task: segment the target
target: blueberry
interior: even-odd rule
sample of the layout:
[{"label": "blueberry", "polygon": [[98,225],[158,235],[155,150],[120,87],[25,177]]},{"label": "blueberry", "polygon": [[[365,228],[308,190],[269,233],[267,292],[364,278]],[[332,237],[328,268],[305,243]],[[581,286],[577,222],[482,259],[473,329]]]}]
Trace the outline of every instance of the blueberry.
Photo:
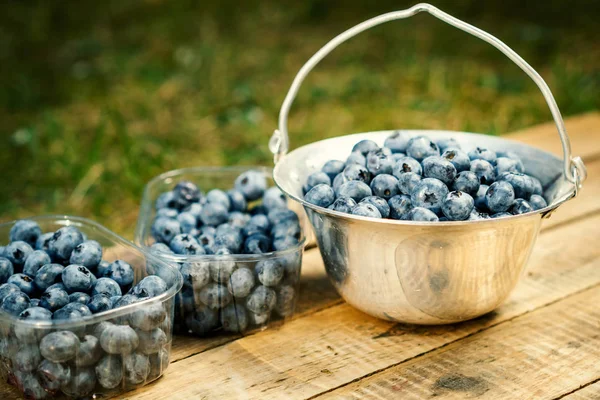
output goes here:
[{"label": "blueberry", "polygon": [[361,202],[351,209],[351,214],[361,216],[375,218],[382,218],[381,214],[377,208],[373,204]]},{"label": "blueberry", "polygon": [[367,154],[366,161],[366,169],[370,172],[371,176],[376,176],[382,174],[391,174],[394,164],[394,160],[382,149],[378,149],[380,150],[370,152]]},{"label": "blueberry", "polygon": [[244,245],[244,253],[249,254],[261,254],[269,252],[271,249],[271,241],[268,237],[264,235],[259,233],[255,233],[250,236],[245,240]]},{"label": "blueberry", "polygon": [[13,336],[7,336],[3,335],[0,339],[0,355],[5,358],[13,358],[19,348],[19,344],[17,338]]},{"label": "blueberry", "polygon": [[227,224],[231,225],[233,227],[237,228],[241,230],[242,229],[246,226],[249,221],[251,217],[249,214],[241,213],[243,212],[234,211],[229,213],[228,220]]},{"label": "blueberry", "polygon": [[259,281],[265,286],[277,286],[283,278],[284,274],[284,268],[277,260],[273,259],[268,259],[260,261],[256,264],[255,271]]},{"label": "blueberry", "polygon": [[156,328],[149,331],[138,331],[139,343],[138,351],[144,354],[148,355],[159,352],[166,344],[168,340],[166,335],[164,331],[160,328]]},{"label": "blueberry", "polygon": [[454,138],[451,138],[447,139],[441,139],[437,141],[437,144],[439,148],[442,153],[449,149],[455,149],[460,150],[461,148],[460,144]]},{"label": "blueberry", "polygon": [[186,313],[185,318],[185,323],[187,328],[193,333],[197,335],[203,335],[209,332],[215,328],[217,324],[218,320],[218,313],[213,309],[209,307],[203,306],[195,307],[192,312]]},{"label": "blueberry", "polygon": [[52,238],[54,234],[54,232],[49,232],[43,234],[39,236],[35,244],[35,249],[38,250],[42,250],[48,252],[49,250],[49,245]]},{"label": "blueberry", "polygon": [[124,355],[122,360],[124,380],[128,385],[136,385],[143,384],[146,380],[150,372],[150,363],[147,355],[137,353],[131,353],[133,354]]},{"label": "blueberry", "polygon": [[485,185],[480,185],[479,189],[474,197],[474,203],[476,208],[480,210],[486,211],[487,209],[487,205],[486,196],[485,198],[489,186]]},{"label": "blueberry", "polygon": [[170,192],[165,192],[159,195],[155,203],[155,208],[158,210],[165,208],[169,208],[174,209],[178,206],[178,204],[175,198],[175,195],[173,191],[168,191]]},{"label": "blueberry", "polygon": [[69,260],[72,252],[76,247],[84,241],[84,238],[81,232],[74,226],[68,226],[57,229],[49,243],[49,254],[59,260]]},{"label": "blueberry", "polygon": [[527,175],[520,173],[505,172],[498,177],[498,181],[506,181],[512,185],[515,193],[515,198],[529,199],[534,191],[534,181]]},{"label": "blueberry", "polygon": [[200,218],[203,224],[208,225],[216,226],[226,222],[228,218],[228,209],[223,205],[219,203],[207,203],[203,208],[201,212]]},{"label": "blueberry", "polygon": [[366,139],[360,141],[356,143],[352,149],[352,152],[358,152],[364,155],[368,154],[369,152],[378,150],[380,148],[379,147],[375,142],[371,140]]},{"label": "blueberry", "polygon": [[161,325],[167,317],[166,312],[161,302],[156,301],[140,310],[138,310],[132,313],[129,319],[132,327],[146,331],[153,329]]},{"label": "blueberry", "polygon": [[319,171],[309,175],[306,182],[303,187],[303,193],[305,194],[309,192],[312,188],[318,185],[325,184],[323,185],[331,186],[331,178],[324,172]]},{"label": "blueberry", "polygon": [[476,159],[471,162],[470,171],[476,174],[481,184],[489,185],[495,181],[496,177],[494,167],[487,161],[480,159]]},{"label": "blueberry", "polygon": [[335,194],[333,189],[329,186],[324,184],[320,184],[313,187],[304,197],[306,201],[317,206],[325,208],[332,204],[335,198]]},{"label": "blueberry", "polygon": [[110,297],[111,301],[111,306],[112,308],[116,308],[117,305],[120,301],[122,297],[123,296],[112,296]]},{"label": "blueberry", "polygon": [[[53,320],[77,320],[81,319],[86,316],[79,309],[68,308],[64,307],[59,309],[53,313]],[[83,305],[87,309],[87,305]],[[91,316],[91,311],[89,311],[89,312]],[[71,304],[73,303],[68,303]]]},{"label": "blueberry", "polygon": [[107,261],[103,260],[98,264],[98,266],[96,269],[96,276],[101,277],[105,276],[106,270],[107,272],[111,264]]},{"label": "blueberry", "polygon": [[534,210],[538,210],[544,208],[548,205],[546,201],[542,196],[536,194],[532,194],[529,200],[530,205],[533,209]]},{"label": "blueberry", "polygon": [[512,185],[504,181],[498,181],[490,185],[485,196],[485,203],[489,212],[495,213],[506,212],[512,205],[515,199],[515,194]]},{"label": "blueberry", "polygon": [[352,208],[357,204],[355,200],[349,197],[347,197],[341,196],[336,199],[328,208],[335,211],[346,213],[350,213]]},{"label": "blueberry", "polygon": [[[82,316],[91,316],[92,314],[87,305],[82,304],[77,302],[71,302],[66,305],[61,309],[56,312],[63,310],[68,312],[73,311],[79,312],[78,313]],[[56,313],[55,311],[54,317],[56,317]],[[54,318],[57,319],[59,318]]]},{"label": "blueberry", "polygon": [[249,211],[249,212],[251,216],[259,214],[268,214],[269,210],[268,210],[261,204],[257,205],[254,205]]},{"label": "blueberry", "polygon": [[232,273],[228,282],[228,289],[230,293],[234,296],[238,298],[244,298],[249,294],[253,287],[255,282],[254,275],[250,269],[246,268],[238,268]]},{"label": "blueberry", "polygon": [[271,224],[267,216],[262,214],[258,214],[251,217],[249,221],[243,229],[244,235],[248,236],[254,233],[265,233],[269,231]]},{"label": "blueberry", "polygon": [[491,164],[495,164],[497,157],[496,153],[494,151],[487,149],[479,147],[474,148],[476,149],[471,150],[468,154],[469,158],[472,160],[481,159],[486,161],[490,163]]},{"label": "blueberry", "polygon": [[6,246],[4,250],[4,257],[6,258],[16,267],[22,266],[25,262],[29,255],[33,253],[32,247],[27,243],[23,241],[15,241]]},{"label": "blueberry", "polygon": [[252,312],[258,314],[270,312],[275,307],[276,303],[276,294],[274,290],[262,285],[258,285],[254,290],[247,298],[246,303],[247,308]]},{"label": "blueberry", "polygon": [[377,196],[387,200],[399,193],[399,187],[398,189],[399,182],[397,178],[391,175],[387,174],[381,174],[376,176],[371,182],[370,187],[374,196]]},{"label": "blueberry", "polygon": [[421,161],[429,156],[433,156],[434,155],[439,156],[440,154],[438,146],[428,138],[423,136],[419,136],[417,137],[411,138],[408,142],[406,151],[407,155],[417,160],[417,161]]},{"label": "blueberry", "polygon": [[348,180],[342,172],[335,177],[332,184],[332,187],[336,193],[339,189],[340,186],[345,183],[349,181]]},{"label": "blueberry", "polygon": [[10,230],[9,235],[10,242],[23,241],[27,243],[31,246],[35,246],[37,240],[42,233],[42,232],[39,226],[35,221],[29,220],[19,220],[12,226]]},{"label": "blueberry", "polygon": [[118,283],[114,280],[110,278],[102,277],[97,280],[93,286],[92,291],[92,296],[95,296],[99,294],[105,294],[110,297],[115,296],[121,296],[122,294],[121,288]]},{"label": "blueberry", "polygon": [[249,322],[249,324],[256,326],[266,325],[268,323],[270,316],[271,313],[269,312],[257,314],[250,311],[248,311],[247,314]]},{"label": "blueberry", "polygon": [[43,388],[51,392],[59,390],[61,386],[68,384],[71,378],[71,367],[67,364],[57,363],[47,360],[43,360],[39,365],[37,369],[37,373]]},{"label": "blueberry", "polygon": [[72,377],[69,382],[61,387],[62,391],[69,396],[80,398],[89,395],[93,391],[96,384],[96,375],[94,369],[90,367],[86,367],[84,368],[75,368],[72,372]]},{"label": "blueberry", "polygon": [[40,307],[31,307],[26,309],[19,314],[19,319],[23,320],[32,321],[36,321],[51,320],[52,312],[44,308]]},{"label": "blueberry", "polygon": [[449,191],[446,185],[439,180],[432,178],[426,178],[416,185],[411,195],[411,203],[416,207],[423,207],[428,209],[437,214],[441,212],[442,203]]},{"label": "blueberry", "polygon": [[162,217],[158,217],[160,218],[156,218],[152,225],[151,230],[153,237],[159,242],[167,244],[173,239],[173,237],[181,233],[181,227],[178,221],[174,219]]},{"label": "blueberry", "polygon": [[343,161],[335,160],[328,160],[323,166],[321,170],[322,172],[326,173],[329,177],[332,182],[334,178],[336,178],[334,177],[343,171],[345,167],[345,163]]},{"label": "blueberry", "polygon": [[37,273],[38,271],[43,265],[51,263],[51,260],[48,254],[44,251],[40,250],[36,250],[31,253],[27,258],[24,264],[23,269],[23,273],[33,278]]},{"label": "blueberry", "polygon": [[534,211],[533,207],[531,206],[529,202],[521,198],[517,198],[514,202],[513,204],[508,211],[509,212],[514,215],[518,215]]},{"label": "blueberry", "polygon": [[513,159],[505,157],[497,157],[495,165],[495,172],[497,176],[501,175],[502,173],[506,172],[523,173],[524,169],[523,165],[520,160]]},{"label": "blueberry", "polygon": [[460,221],[468,219],[469,216],[474,207],[474,199],[467,193],[459,191],[451,191],[445,198],[442,204],[442,210],[445,216],[451,221]]},{"label": "blueberry", "polygon": [[4,300],[7,296],[13,293],[19,293],[22,291],[16,285],[8,283],[3,283],[5,284],[0,285],[0,305]]},{"label": "blueberry", "polygon": [[75,362],[76,367],[89,367],[94,365],[102,356],[103,352],[100,343],[99,339],[95,336],[91,335],[85,335],[80,342],[78,350],[76,355]]},{"label": "blueberry", "polygon": [[20,379],[20,384],[19,386],[22,390],[24,398],[29,399],[42,399],[48,397],[46,392],[40,383],[39,379],[34,375],[30,373],[24,373],[22,379]]},{"label": "blueberry", "polygon": [[477,176],[474,172],[468,171],[461,171],[456,177],[452,185],[453,190],[457,191],[461,191],[470,194],[471,196],[475,196],[479,189],[480,184]]},{"label": "blueberry", "polygon": [[35,286],[41,291],[47,290],[51,285],[62,282],[62,273],[64,269],[64,266],[57,264],[46,264],[39,269],[34,279]]},{"label": "blueberry", "polygon": [[116,304],[116,308],[121,307],[127,306],[131,304],[134,304],[143,300],[135,295],[130,293],[129,293],[122,296],[121,297]]},{"label": "blueberry", "polygon": [[[370,196],[362,199],[359,203],[366,203],[371,205],[375,207],[379,212],[382,218],[388,218],[390,213],[390,207],[388,204],[387,200],[381,197],[375,196]],[[352,209],[350,212],[352,213]]]},{"label": "blueberry", "polygon": [[388,148],[394,153],[403,153],[406,151],[408,144],[408,137],[401,132],[397,131],[392,134],[392,135],[385,139],[384,143],[384,147]]},{"label": "blueberry", "polygon": [[[113,279],[116,283],[120,285],[122,289],[132,284],[134,279],[134,272],[132,266],[128,263],[122,260],[117,260],[110,264],[109,269],[105,272],[105,277]],[[63,279],[64,282],[64,276]]]},{"label": "blueberry", "polygon": [[28,296],[20,291],[14,292],[9,294],[4,298],[0,307],[0,311],[3,311],[9,314],[17,316],[19,314],[30,306],[30,301]]},{"label": "blueberry", "polygon": [[109,389],[113,389],[119,386],[123,378],[123,368],[120,356],[108,354],[103,357],[102,358],[95,367],[96,376],[100,385],[104,388]]},{"label": "blueberry", "polygon": [[225,286],[215,283],[211,283],[204,287],[200,292],[199,298],[202,303],[213,309],[221,308],[224,307],[231,302],[232,298],[231,294],[229,292]]},{"label": "blueberry", "polygon": [[[341,185],[337,193],[336,193],[338,197],[349,197],[353,199],[358,202],[364,198],[372,195],[372,191],[370,187],[365,183],[361,181],[350,181]],[[330,204],[333,203],[333,198],[332,201]]]},{"label": "blueberry", "polygon": [[243,236],[240,230],[234,228],[230,228],[218,234],[215,238],[215,248],[227,248],[231,253],[236,254],[240,252],[243,244]]},{"label": "blueberry", "polygon": [[411,172],[400,175],[398,179],[399,181],[398,186],[399,192],[403,194],[409,195],[413,192],[415,187],[420,183],[422,179],[421,175],[416,175],[418,174]]},{"label": "blueberry", "polygon": [[193,183],[189,181],[180,181],[173,190],[173,199],[175,203],[176,207],[173,208],[183,209],[191,203],[199,202],[202,195],[198,186]]},{"label": "blueberry", "polygon": [[[180,212],[176,209],[170,208],[161,208],[156,210],[156,217],[157,219],[161,217],[172,219],[176,219]],[[196,204],[198,203],[193,203]]]},{"label": "blueberry", "polygon": [[166,349],[162,349],[157,353],[149,355],[150,367],[150,372],[147,379],[149,381],[153,380],[161,376],[163,371],[166,369],[169,364],[169,351]]},{"label": "blueberry", "polygon": [[18,287],[21,291],[30,296],[32,295],[35,289],[33,280],[29,275],[18,273],[13,275],[8,279],[7,283],[13,284]]},{"label": "blueberry", "polygon": [[38,307],[40,302],[40,299],[34,298],[32,299],[30,299],[30,307]]},{"label": "blueberry", "polygon": [[273,249],[276,251],[280,251],[288,249],[298,245],[299,243],[300,242],[298,238],[291,236],[287,236],[285,237],[279,238],[275,238],[273,242]]},{"label": "blueberry", "polygon": [[257,171],[250,170],[243,173],[236,178],[234,185],[236,190],[240,191],[248,201],[252,201],[257,200],[262,197],[267,186],[266,179],[264,173]]},{"label": "blueberry", "polygon": [[390,213],[389,217],[393,219],[400,220],[409,220],[408,212],[413,208],[410,196],[402,194],[392,197],[388,202],[390,209]]},{"label": "blueberry", "polygon": [[30,372],[36,369],[42,360],[38,346],[35,344],[29,344],[21,346],[15,355],[13,359],[13,367],[20,371],[26,372]]},{"label": "blueberry", "polygon": [[73,264],[82,265],[89,269],[95,269],[98,265],[102,259],[102,248],[100,244],[96,241],[92,240],[88,240],[83,242],[76,247],[71,254],[70,263]]},{"label": "blueberry", "polygon": [[[161,277],[154,275],[150,275],[145,277],[133,287],[132,292],[135,295],[139,297],[154,297],[166,292],[168,288],[167,284]],[[118,295],[121,295],[120,291]],[[110,295],[114,296],[115,294]]]},{"label": "blueberry", "polygon": [[246,199],[241,191],[233,189],[226,192],[229,198],[230,204],[230,210],[233,211],[245,212],[247,208],[247,203]]},{"label": "blueberry", "polygon": [[348,181],[359,181],[364,183],[369,184],[371,180],[371,174],[366,168],[356,164],[350,164],[344,169],[343,174],[347,182]]},{"label": "blueberry", "polygon": [[423,168],[423,176],[427,178],[434,178],[439,180],[448,185],[452,183],[456,177],[457,171],[455,167],[451,162],[444,158],[439,156],[430,156],[423,160],[422,164]]},{"label": "blueberry", "polygon": [[[155,243],[151,245],[150,250],[151,253],[159,255],[162,253],[173,254],[173,252],[169,247],[169,246],[163,243]],[[98,273],[99,277],[103,274]],[[107,266],[108,267],[109,263]]]},{"label": "blueberry", "polygon": [[179,223],[180,227],[182,233],[190,233],[195,231],[197,226],[197,220],[196,216],[186,212],[182,212],[181,214],[178,214],[176,218]]},{"label": "blueberry", "polygon": [[468,219],[469,221],[476,220],[481,220],[490,219],[491,217],[487,213],[476,210],[478,209],[473,209],[470,214]]},{"label": "blueberry", "polygon": [[110,325],[105,328],[100,337],[100,345],[104,351],[110,354],[130,354],[139,346],[139,339],[137,333],[130,326],[124,325]]},{"label": "blueberry", "polygon": [[273,225],[277,224],[286,220],[291,220],[300,221],[297,215],[294,211],[287,209],[276,209],[268,212],[268,216],[269,222]]},{"label": "blueberry", "polygon": [[41,340],[39,348],[42,356],[47,360],[58,363],[68,361],[76,357],[80,342],[77,336],[72,331],[59,331],[57,332],[49,333]]},{"label": "blueberry", "polygon": [[53,288],[47,290],[41,295],[40,300],[40,307],[42,307],[53,312],[65,306],[69,303],[70,298],[67,292],[59,288]]},{"label": "blueberry", "polygon": [[413,207],[408,213],[408,219],[413,221],[430,222],[435,222],[439,220],[436,214],[429,209],[421,207]]},{"label": "blueberry", "polygon": [[95,314],[109,310],[112,308],[112,302],[109,296],[103,293],[93,295],[87,305],[91,312]]},{"label": "blueberry", "polygon": [[85,266],[73,264],[66,267],[62,272],[62,281],[66,288],[69,293],[78,291],[82,291],[86,292],[91,289],[92,283],[92,278],[93,274]]},{"label": "blueberry", "polygon": [[[23,324],[14,324],[14,334],[21,343],[34,343],[41,339],[42,336],[45,335],[46,331],[37,327],[30,326]],[[31,306],[30,302],[30,307],[26,309],[19,314],[19,319],[25,321],[50,321],[52,318],[52,312],[44,308],[35,306]]]},{"label": "blueberry", "polygon": [[225,332],[244,332],[248,326],[248,317],[246,309],[242,305],[232,304],[221,310],[220,318],[221,324]]},{"label": "blueberry", "polygon": [[169,244],[170,249],[177,254],[184,254],[185,248],[192,244],[198,244],[197,240],[193,236],[189,234],[179,234],[174,237]]},{"label": "blueberry", "polygon": [[393,175],[400,180],[400,176],[403,174],[412,172],[418,175],[422,175],[422,168],[420,163],[415,158],[405,156],[398,159],[395,164],[393,170]]},{"label": "blueberry", "polygon": [[350,165],[354,164],[359,165],[363,167],[366,167],[366,157],[360,152],[352,152],[345,162],[345,165]]},{"label": "blueberry", "polygon": [[293,314],[295,306],[296,295],[295,291],[293,287],[289,285],[283,285],[276,289],[276,300],[275,311],[282,317],[287,317]]}]

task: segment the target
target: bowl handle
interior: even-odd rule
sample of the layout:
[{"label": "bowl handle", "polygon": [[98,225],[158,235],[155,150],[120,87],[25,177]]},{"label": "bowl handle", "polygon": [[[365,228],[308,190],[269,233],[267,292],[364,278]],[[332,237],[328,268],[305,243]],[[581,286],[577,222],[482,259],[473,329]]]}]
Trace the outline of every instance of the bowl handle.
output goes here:
[{"label": "bowl handle", "polygon": [[289,148],[289,139],[287,124],[289,111],[299,89],[306,76],[321,60],[338,46],[347,40],[368,29],[390,21],[407,18],[422,12],[426,12],[441,20],[490,44],[503,53],[525,72],[535,83],[541,91],[550,109],[561,140],[563,149],[564,175],[567,180],[575,185],[575,193],[580,188],[588,174],[581,158],[572,156],[570,141],[562,117],[555,100],[548,86],[541,76],[521,57],[504,43],[492,35],[452,16],[427,3],[420,3],[408,9],[384,14],[365,21],[349,29],[335,37],[319,50],[305,63],[296,76],[283,102],[279,116],[279,129],[275,130],[269,142],[269,148],[274,155],[275,164],[286,154]]}]

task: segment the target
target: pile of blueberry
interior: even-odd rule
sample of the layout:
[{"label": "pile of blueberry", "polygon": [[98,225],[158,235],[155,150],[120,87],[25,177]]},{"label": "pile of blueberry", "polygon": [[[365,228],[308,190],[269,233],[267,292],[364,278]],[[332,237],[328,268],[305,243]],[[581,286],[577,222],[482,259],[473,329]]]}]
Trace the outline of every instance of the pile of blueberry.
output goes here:
[{"label": "pile of blueberry", "polygon": [[540,181],[535,177],[525,174],[523,163],[516,154],[509,152],[497,152],[477,146],[467,152],[453,139],[445,139],[435,142],[424,136],[410,138],[400,132],[396,132],[386,139],[383,148],[370,140],[362,140],[353,147],[352,152],[345,161],[333,160],[326,162],[321,171],[310,174],[303,188],[305,201],[315,205],[337,211],[367,217],[419,221],[449,221],[476,220],[505,217],[531,212],[547,206]]},{"label": "pile of blueberry", "polygon": [[209,255],[200,259],[191,257],[189,262],[178,263],[184,280],[184,286],[177,298],[175,324],[175,330],[201,335],[220,329],[230,332],[242,332],[248,329],[263,326],[270,321],[273,310],[281,318],[293,314],[296,295],[295,286],[299,277],[302,251],[293,251],[289,254],[265,256],[257,261],[241,260],[231,256],[238,254],[258,255],[297,247],[302,237],[298,216],[288,208],[285,197],[277,187],[268,188],[264,172],[249,170],[237,177],[233,189],[226,191],[214,189],[204,195],[194,182],[181,181],[173,189],[160,195],[156,202],[156,215],[151,231],[156,242],[151,247],[151,251],[158,255],[169,253],[189,256]]},{"label": "pile of blueberry", "polygon": [[[20,321],[6,322],[0,325],[0,363],[10,382],[19,387],[27,398],[38,399],[64,394],[76,397],[88,395],[96,389],[104,390],[138,385],[159,377],[168,364],[170,328],[166,310],[160,301],[117,318],[112,322],[104,321],[99,323],[85,322],[94,314],[139,302],[168,291],[166,282],[158,276],[149,275],[134,285],[134,272],[132,266],[123,260],[109,262],[102,260],[103,248],[98,242],[86,239],[85,235],[74,226],[63,226],[55,232],[43,234],[36,221],[22,220],[14,224],[10,231],[10,243],[0,250],[0,312],[13,316]],[[58,323],[80,321],[77,325],[64,329]],[[28,322],[45,322],[36,327]]]}]

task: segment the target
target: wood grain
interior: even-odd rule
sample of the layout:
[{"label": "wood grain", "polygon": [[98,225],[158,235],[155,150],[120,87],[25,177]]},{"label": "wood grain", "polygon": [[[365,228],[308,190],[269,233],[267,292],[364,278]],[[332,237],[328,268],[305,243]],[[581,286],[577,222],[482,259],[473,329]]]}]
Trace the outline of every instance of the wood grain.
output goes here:
[{"label": "wood grain", "polygon": [[600,381],[597,381],[573,392],[565,396],[559,398],[562,400],[596,400],[600,399]]},{"label": "wood grain", "polygon": [[389,323],[369,317],[345,304],[330,308],[292,322],[275,331],[266,331],[205,352],[173,364],[162,379],[156,383],[131,394],[127,398],[147,399],[169,395],[176,398],[194,397],[217,398],[236,398],[240,396],[250,398],[304,398],[313,396],[412,358],[571,295],[600,283],[600,275],[596,272],[600,266],[600,247],[580,245],[589,238],[600,236],[600,215],[543,234],[532,257],[528,274],[507,303],[496,312],[470,322],[443,327],[420,327]]},{"label": "wood grain", "polygon": [[454,399],[479,397],[491,400],[500,399],[553,399],[600,377],[600,309],[597,305],[600,301],[600,287],[595,287],[552,305],[479,333],[469,338],[366,379],[319,398],[354,399],[390,399],[394,398],[411,399],[435,398],[440,399]]}]

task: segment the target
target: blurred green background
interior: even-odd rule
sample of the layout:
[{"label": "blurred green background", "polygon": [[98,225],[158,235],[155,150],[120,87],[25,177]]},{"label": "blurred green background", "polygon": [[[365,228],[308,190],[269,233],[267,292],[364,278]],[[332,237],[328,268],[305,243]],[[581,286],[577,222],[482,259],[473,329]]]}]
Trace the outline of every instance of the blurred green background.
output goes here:
[{"label": "blurred green background", "polygon": [[[377,14],[408,7],[414,2],[381,0],[368,2],[311,0],[291,2],[261,1],[116,0],[112,1],[2,1],[0,16],[0,164],[3,184],[0,193],[0,219],[4,220],[42,213],[67,213],[90,217],[131,238],[145,181],[168,169],[199,165],[272,164],[266,144],[276,124],[279,108],[292,79],[304,62],[329,39],[347,28]],[[537,87],[495,49],[424,14],[411,19],[389,23],[350,41],[322,63],[306,82],[291,112],[290,128],[292,147],[333,136],[363,131],[399,128],[439,128],[501,134],[550,120],[551,116]],[[600,109],[600,45],[597,38],[600,2],[551,0],[542,2],[457,0],[435,2],[441,8],[498,36],[522,55],[549,83],[565,116]]]}]

